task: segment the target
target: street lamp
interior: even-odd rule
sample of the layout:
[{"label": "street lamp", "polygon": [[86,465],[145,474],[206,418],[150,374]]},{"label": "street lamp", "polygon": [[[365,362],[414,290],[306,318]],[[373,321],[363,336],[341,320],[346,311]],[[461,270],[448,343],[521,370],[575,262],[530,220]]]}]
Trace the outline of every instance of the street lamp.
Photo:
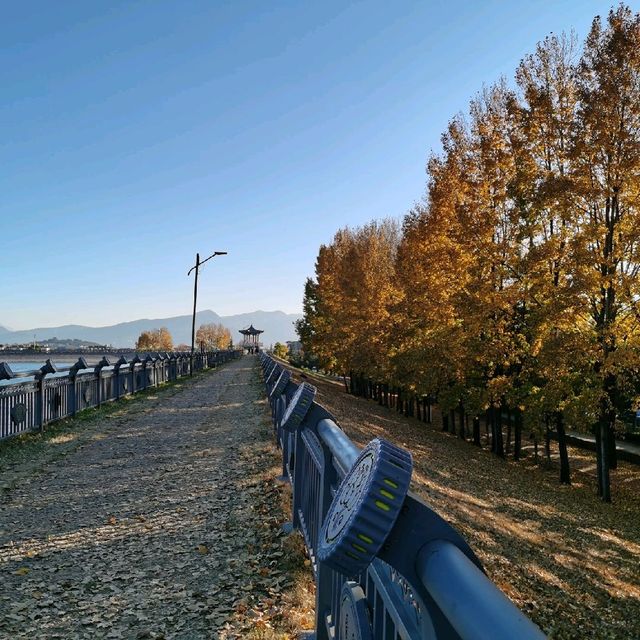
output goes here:
[{"label": "street lamp", "polygon": [[192,326],[191,348],[190,357],[190,375],[193,375],[193,363],[195,340],[196,305],[197,301],[197,292],[199,268],[200,266],[216,256],[223,255],[227,255],[226,251],[217,251],[201,262],[198,253],[196,255],[196,263],[187,273],[188,277],[195,269],[194,296]]}]

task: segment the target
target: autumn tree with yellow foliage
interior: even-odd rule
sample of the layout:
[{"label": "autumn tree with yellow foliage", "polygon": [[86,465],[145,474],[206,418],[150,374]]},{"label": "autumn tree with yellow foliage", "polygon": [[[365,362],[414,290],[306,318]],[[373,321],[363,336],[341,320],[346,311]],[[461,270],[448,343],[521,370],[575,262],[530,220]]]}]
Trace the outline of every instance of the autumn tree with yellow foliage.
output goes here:
[{"label": "autumn tree with yellow foliage", "polygon": [[227,349],[232,341],[231,331],[219,323],[201,324],[196,333],[196,344],[205,350]]},{"label": "autumn tree with yellow foliage", "polygon": [[400,232],[397,223],[389,219],[356,229],[343,229],[336,234],[331,245],[321,247],[316,264],[317,284],[308,282],[305,291],[305,319],[298,327],[303,347],[318,356],[323,367],[346,373],[352,370],[364,375],[381,379],[389,375],[388,332],[391,315],[390,309],[394,299],[394,267]]},{"label": "autumn tree with yellow foliage", "polygon": [[165,327],[142,332],[136,343],[136,351],[171,351],[173,348],[173,341],[170,331]]},{"label": "autumn tree with yellow foliage", "polygon": [[[426,394],[437,397],[446,427],[466,439],[468,417],[473,417],[473,441],[480,445],[479,424],[482,415],[491,433],[491,449],[500,456],[509,455],[514,427],[513,456],[519,459],[523,429],[547,440],[553,431],[559,442],[561,483],[571,482],[566,436],[566,426],[596,434],[599,495],[610,501],[610,469],[615,467],[615,438],[621,415],[637,402],[640,374],[640,16],[623,5],[611,11],[605,22],[596,17],[582,48],[573,35],[548,36],[518,67],[513,87],[502,80],[473,98],[468,115],[454,116],[442,138],[442,150],[429,158],[426,198],[406,215],[401,230],[391,221],[373,222],[359,229],[342,229],[318,254],[315,279],[305,285],[304,316],[297,327],[306,352],[315,354],[326,368],[373,379],[380,388],[392,388],[415,404]],[[507,415],[505,443],[503,418]]]}]

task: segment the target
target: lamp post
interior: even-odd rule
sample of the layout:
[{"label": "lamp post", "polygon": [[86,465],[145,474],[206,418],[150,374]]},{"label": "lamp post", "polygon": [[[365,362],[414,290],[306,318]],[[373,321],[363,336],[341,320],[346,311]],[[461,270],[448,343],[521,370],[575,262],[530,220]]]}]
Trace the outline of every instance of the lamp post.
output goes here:
[{"label": "lamp post", "polygon": [[195,327],[196,315],[197,293],[199,267],[214,257],[221,255],[227,255],[226,251],[217,251],[201,262],[200,260],[199,253],[196,254],[196,263],[187,273],[188,277],[195,269],[194,296],[192,326],[191,346],[190,357],[190,375],[193,376],[193,362],[195,342]]}]

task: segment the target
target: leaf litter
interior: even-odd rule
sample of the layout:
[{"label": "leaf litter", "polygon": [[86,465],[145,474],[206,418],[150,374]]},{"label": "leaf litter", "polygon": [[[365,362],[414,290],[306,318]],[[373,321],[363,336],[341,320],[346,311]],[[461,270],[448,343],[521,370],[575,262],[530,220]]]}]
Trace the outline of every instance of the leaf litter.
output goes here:
[{"label": "leaf litter", "polygon": [[242,358],[213,373],[187,382],[171,395],[159,390],[142,410],[118,412],[82,435],[64,457],[42,455],[37,466],[30,460],[27,472],[18,462],[2,468],[6,488],[0,499],[0,638],[60,639],[85,638],[175,640],[205,638],[288,638],[312,622],[313,585],[298,536],[282,536],[280,527],[286,516],[287,491],[275,481],[279,457],[271,442],[267,409],[254,358]]},{"label": "leaf litter", "polygon": [[640,636],[640,467],[620,460],[612,475],[613,504],[603,504],[595,493],[595,456],[592,452],[571,448],[572,486],[560,485],[558,481],[558,455],[555,449],[549,466],[536,462],[531,450],[525,447],[526,457],[519,462],[501,459],[487,451],[441,431],[440,415],[434,410],[433,424],[429,425],[401,415],[374,402],[348,395],[341,381],[289,367],[296,382],[309,377],[318,389],[318,401],[332,413],[349,436],[361,446],[377,436],[386,438],[410,450],[414,458],[413,488],[429,505],[463,534],[481,560],[489,576],[508,597],[539,625],[550,638],[559,640],[600,639],[637,640]]}]

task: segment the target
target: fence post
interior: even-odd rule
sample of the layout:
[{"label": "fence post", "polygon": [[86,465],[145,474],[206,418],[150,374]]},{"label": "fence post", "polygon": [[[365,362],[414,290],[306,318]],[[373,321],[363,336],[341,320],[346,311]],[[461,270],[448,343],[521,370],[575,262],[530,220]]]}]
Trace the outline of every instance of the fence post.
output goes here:
[{"label": "fence post", "polygon": [[[317,564],[316,591],[316,640],[330,640],[325,619],[327,611],[331,609],[333,597],[333,573],[330,567],[318,560]],[[323,455],[323,461],[322,478],[318,503],[318,522],[323,523],[333,499],[332,485],[337,484],[337,472],[332,463],[332,455],[326,444],[321,440]]]},{"label": "fence post", "polygon": [[113,369],[115,380],[115,390],[116,388],[115,397],[115,401],[119,400],[120,396],[120,368],[128,363],[126,359],[123,355],[115,364]]},{"label": "fence post", "polygon": [[167,351],[162,354],[163,360],[163,382],[169,381],[170,377],[170,364],[169,355]]},{"label": "fence post", "polygon": [[100,362],[94,367],[94,374],[96,381],[96,407],[100,406],[102,402],[102,379],[101,375],[102,369],[106,366],[110,366],[111,363],[108,357],[104,356]]},{"label": "fence post", "polygon": [[142,361],[138,355],[139,354],[135,354],[134,358],[129,363],[130,368],[131,380],[131,384],[130,393],[132,394],[138,391],[138,386],[135,381],[135,369],[136,365],[141,363]]},{"label": "fence post", "polygon": [[159,386],[164,380],[164,357],[159,351],[156,355],[155,370],[155,386]]},{"label": "fence post", "polygon": [[79,370],[88,369],[89,367],[86,361],[83,357],[80,357],[76,363],[70,368],[68,375],[70,383],[70,395],[68,399],[69,403],[69,411],[70,415],[75,416],[77,412],[77,390],[76,381]]},{"label": "fence post", "polygon": [[153,359],[151,355],[147,354],[142,362],[143,382],[144,380],[143,388],[146,390],[149,384],[149,379],[150,371],[148,371],[148,365],[153,363]]},{"label": "fence post", "polygon": [[47,374],[57,373],[57,369],[50,359],[46,359],[45,365],[43,365],[35,376],[35,380],[37,385],[36,408],[36,423],[40,432],[44,431],[45,417],[45,404],[44,400],[45,392],[45,378]]}]

